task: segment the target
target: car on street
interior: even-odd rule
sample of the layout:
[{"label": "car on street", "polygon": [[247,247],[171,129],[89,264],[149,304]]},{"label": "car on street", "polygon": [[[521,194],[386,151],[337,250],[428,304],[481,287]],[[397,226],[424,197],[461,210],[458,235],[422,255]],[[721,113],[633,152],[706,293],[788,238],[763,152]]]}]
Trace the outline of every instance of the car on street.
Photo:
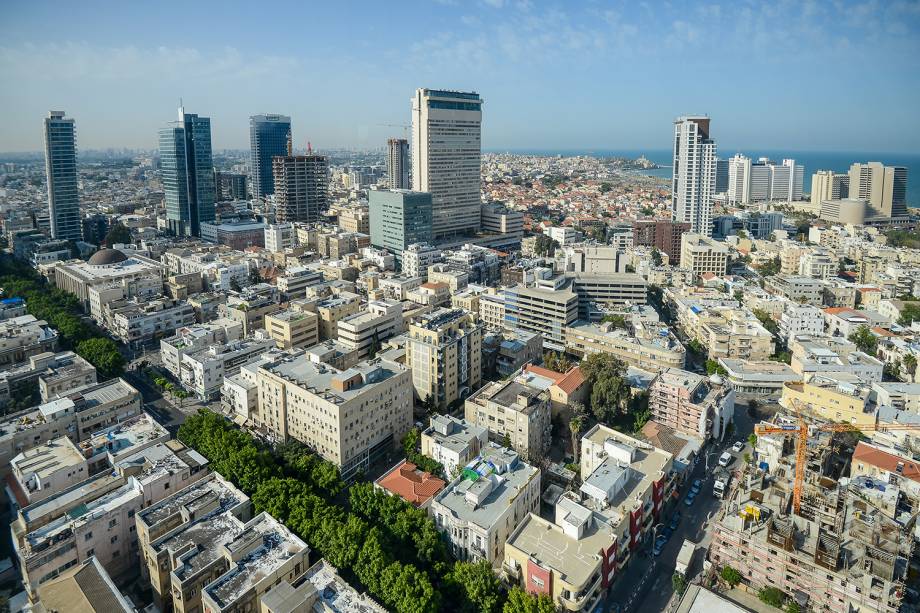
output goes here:
[{"label": "car on street", "polygon": [[719,466],[723,467],[727,467],[733,461],[733,456],[728,452],[724,452],[720,457],[718,461]]},{"label": "car on street", "polygon": [[667,541],[663,535],[659,535],[656,539],[653,548],[653,554],[656,556],[660,555]]},{"label": "car on street", "polygon": [[681,512],[675,512],[670,521],[669,526],[671,530],[676,530],[678,526],[681,519]]},{"label": "car on street", "polygon": [[673,530],[668,526],[669,527],[665,527],[662,531],[662,535],[664,536],[666,540],[669,540],[673,533]]},{"label": "car on street", "polygon": [[690,490],[694,495],[699,493],[702,487],[702,480],[698,479],[694,480],[691,486],[691,490]]},{"label": "car on street", "polygon": [[732,450],[737,453],[741,452],[744,448],[744,444],[745,445],[743,441],[738,441],[733,445]]},{"label": "car on street", "polygon": [[697,496],[692,492],[690,492],[685,499],[684,504],[688,507],[692,506],[695,500],[695,496]]}]

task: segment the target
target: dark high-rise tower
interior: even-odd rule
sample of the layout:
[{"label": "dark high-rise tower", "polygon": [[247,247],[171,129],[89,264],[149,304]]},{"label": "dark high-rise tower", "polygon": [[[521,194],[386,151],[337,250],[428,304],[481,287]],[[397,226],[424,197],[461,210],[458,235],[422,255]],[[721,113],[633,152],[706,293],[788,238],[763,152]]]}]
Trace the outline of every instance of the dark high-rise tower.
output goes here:
[{"label": "dark high-rise tower", "polygon": [[159,132],[159,146],[162,182],[165,194],[167,221],[170,229],[174,234],[182,236],[200,236],[200,223],[215,220],[215,190],[211,143],[210,119],[193,114],[186,114],[183,107],[179,107],[179,121]]},{"label": "dark high-rise tower", "polygon": [[74,119],[65,117],[64,111],[50,111],[48,116],[44,121],[44,144],[46,163],[47,191],[52,238],[70,240],[82,240],[82,230],[77,183],[75,134]]},{"label": "dark high-rise tower", "polygon": [[388,185],[389,189],[410,189],[409,174],[409,148],[407,139],[389,138],[387,145],[387,163]]},{"label": "dark high-rise tower", "polygon": [[276,156],[284,156],[287,152],[287,143],[291,133],[291,122],[290,117],[272,114],[266,115],[255,115],[250,117],[251,168],[252,174],[252,190],[254,198],[263,198],[274,193],[273,166],[272,160]]}]

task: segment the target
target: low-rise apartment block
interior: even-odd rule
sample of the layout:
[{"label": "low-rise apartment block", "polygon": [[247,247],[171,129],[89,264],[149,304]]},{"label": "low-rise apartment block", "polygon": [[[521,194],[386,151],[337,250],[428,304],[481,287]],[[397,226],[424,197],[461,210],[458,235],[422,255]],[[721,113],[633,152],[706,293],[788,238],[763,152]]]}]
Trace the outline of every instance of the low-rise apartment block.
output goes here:
[{"label": "low-rise apartment block", "polygon": [[488,442],[488,429],[474,424],[464,419],[458,419],[450,415],[435,414],[430,419],[430,425],[421,433],[421,453],[440,463],[444,468],[445,474],[450,478],[455,478],[463,467],[475,459]]},{"label": "low-rise apartment block", "polygon": [[539,287],[527,287],[520,285],[505,290],[505,314],[504,327],[512,330],[520,328],[527,331],[536,332],[543,336],[544,348],[559,351],[565,351],[565,330],[578,319],[579,297],[561,277],[554,281]]},{"label": "low-rise apartment block", "polygon": [[89,478],[89,468],[87,460],[79,448],[65,435],[56,439],[24,451],[13,458],[11,462],[11,487],[14,492],[14,497],[21,506],[31,505]]},{"label": "low-rise apartment block", "polygon": [[180,381],[184,388],[201,400],[212,400],[219,392],[224,378],[238,373],[241,366],[253,360],[270,348],[275,346],[275,342],[262,332],[253,338],[212,345],[206,349],[184,355],[180,367]]},{"label": "low-rise apartment block", "polygon": [[698,276],[708,273],[720,276],[726,274],[728,261],[728,247],[723,243],[700,234],[684,233],[681,237],[680,260],[680,268],[690,270]]},{"label": "low-rise apartment block", "polygon": [[171,336],[181,327],[194,324],[196,320],[194,308],[186,302],[173,300],[168,298],[142,299],[133,298],[125,300],[117,300],[103,304],[101,315],[101,325],[123,343],[134,346],[150,342],[166,336]]},{"label": "low-rise apartment block", "polygon": [[874,426],[876,422],[877,410],[870,401],[871,389],[861,382],[850,382],[829,378],[823,375],[815,375],[807,383],[793,382],[784,384],[780,405],[790,411],[799,410],[807,415],[816,416],[829,421],[848,423],[857,426]]},{"label": "low-rise apartment block", "polygon": [[57,331],[52,328],[43,320],[38,320],[32,315],[27,314],[0,321],[0,366],[13,365],[20,363],[35,355],[47,352],[54,352],[57,348],[59,336]]},{"label": "low-rise apartment block", "polygon": [[597,324],[579,321],[566,328],[566,348],[570,353],[583,357],[596,353],[611,354],[628,365],[652,372],[656,372],[668,368],[683,368],[687,351],[666,325],[655,325],[639,321],[632,324],[632,331],[619,328],[608,322]]},{"label": "low-rise apartment block", "polygon": [[369,357],[371,353],[379,350],[383,341],[404,331],[403,323],[402,302],[382,300],[370,300],[365,311],[344,317],[337,322],[337,328],[338,340],[347,346],[357,351],[359,358],[363,359]]},{"label": "low-rise apartment block", "polygon": [[311,360],[308,356],[301,354],[282,358],[262,365],[259,370],[259,398],[257,411],[252,418],[256,427],[278,441],[286,441],[292,438],[307,444],[325,459],[338,466],[346,479],[366,467],[398,444],[412,426],[413,402],[410,371],[403,365],[378,358],[362,362],[344,371]]},{"label": "low-rise apartment block", "polygon": [[540,470],[522,461],[515,452],[490,442],[476,460],[468,465],[433,501],[430,508],[430,515],[434,518],[437,529],[444,534],[453,555],[459,560],[470,561],[485,560],[495,567],[500,565],[504,557],[505,542],[522,519],[539,508],[540,500]]},{"label": "low-rise apartment block", "polygon": [[546,389],[531,384],[534,375],[520,370],[507,381],[489,383],[465,400],[465,421],[488,430],[491,439],[498,442],[509,441],[512,448],[525,459],[533,463],[541,461],[549,449],[551,430],[551,411],[549,395]]},{"label": "low-rise apartment block", "polygon": [[305,348],[315,346],[319,341],[319,318],[317,314],[312,312],[292,308],[266,315],[264,321],[266,331],[269,337],[274,340],[278,348],[283,349]]},{"label": "low-rise apartment block", "polygon": [[213,344],[224,343],[242,339],[243,326],[240,322],[225,318],[220,318],[208,323],[178,328],[172,337],[161,340],[160,345],[161,362],[168,372],[178,379],[180,378],[180,366],[185,355],[204,349]]},{"label": "low-rise apartment block", "polygon": [[707,441],[711,439],[722,440],[729,424],[733,420],[735,391],[716,376],[710,378],[691,372],[675,368],[670,368],[659,373],[649,387],[649,408],[652,419],[682,433]]},{"label": "low-rise apartment block", "polygon": [[782,296],[795,303],[812,305],[820,307],[823,303],[823,290],[824,286],[821,280],[803,276],[780,274],[767,278],[763,289],[772,294]]},{"label": "low-rise apartment block", "polygon": [[848,340],[839,337],[802,335],[790,338],[788,345],[792,355],[790,366],[805,382],[816,375],[821,374],[832,377],[836,374],[855,375],[867,383],[881,382],[884,366],[881,361],[858,350],[855,344]]}]

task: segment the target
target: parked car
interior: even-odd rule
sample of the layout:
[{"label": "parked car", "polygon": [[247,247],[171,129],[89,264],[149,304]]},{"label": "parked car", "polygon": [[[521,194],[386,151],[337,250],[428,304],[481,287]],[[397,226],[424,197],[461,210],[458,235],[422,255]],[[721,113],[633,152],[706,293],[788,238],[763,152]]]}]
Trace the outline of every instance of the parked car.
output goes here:
[{"label": "parked car", "polygon": [[667,541],[663,535],[659,535],[656,539],[653,548],[653,554],[656,556],[660,555]]},{"label": "parked car", "polygon": [[720,457],[718,462],[719,466],[726,467],[732,462],[733,456],[728,452],[724,452]]},{"label": "parked car", "polygon": [[701,489],[702,485],[702,480],[698,479],[697,479],[695,480],[694,480],[691,486],[691,490],[690,490],[694,495],[698,494]]},{"label": "parked car", "polygon": [[673,533],[673,530],[669,527],[665,527],[662,531],[662,535],[664,536],[666,540],[669,540]]},{"label": "parked car", "polygon": [[671,530],[676,530],[679,525],[681,518],[681,512],[676,512],[672,517],[669,526]]},{"label": "parked car", "polygon": [[738,441],[733,445],[732,450],[737,453],[741,452],[744,448],[745,443],[742,441]]},{"label": "parked car", "polygon": [[695,494],[692,492],[687,495],[684,502],[687,507],[688,507],[692,506],[694,502],[695,498]]}]

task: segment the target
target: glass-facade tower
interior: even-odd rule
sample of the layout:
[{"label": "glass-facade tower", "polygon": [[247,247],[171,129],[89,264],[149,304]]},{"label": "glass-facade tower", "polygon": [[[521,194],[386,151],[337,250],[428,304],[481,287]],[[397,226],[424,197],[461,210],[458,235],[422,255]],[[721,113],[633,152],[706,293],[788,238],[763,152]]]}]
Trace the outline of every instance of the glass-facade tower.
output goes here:
[{"label": "glass-facade tower", "polygon": [[291,119],[287,116],[270,114],[250,116],[250,129],[252,188],[254,198],[263,198],[274,193],[274,185],[272,161],[275,156],[291,155],[287,150],[288,143],[291,132]]},{"label": "glass-facade tower", "polygon": [[213,221],[215,217],[215,189],[211,143],[210,118],[186,113],[180,107],[179,112],[180,120],[159,132],[159,144],[161,176],[165,194],[167,221],[170,229],[176,236],[201,236],[200,223]]},{"label": "glass-facade tower", "polygon": [[368,195],[371,236],[371,245],[377,248],[390,250],[396,257],[398,261],[402,262],[402,252],[409,245],[416,243],[427,243],[432,241],[433,202],[431,193],[406,190],[369,190]]},{"label": "glass-facade tower", "polygon": [[47,190],[52,238],[77,241],[82,240],[82,230],[77,183],[75,131],[74,119],[65,117],[64,111],[50,111],[48,117],[44,119],[44,143],[46,166]]}]

